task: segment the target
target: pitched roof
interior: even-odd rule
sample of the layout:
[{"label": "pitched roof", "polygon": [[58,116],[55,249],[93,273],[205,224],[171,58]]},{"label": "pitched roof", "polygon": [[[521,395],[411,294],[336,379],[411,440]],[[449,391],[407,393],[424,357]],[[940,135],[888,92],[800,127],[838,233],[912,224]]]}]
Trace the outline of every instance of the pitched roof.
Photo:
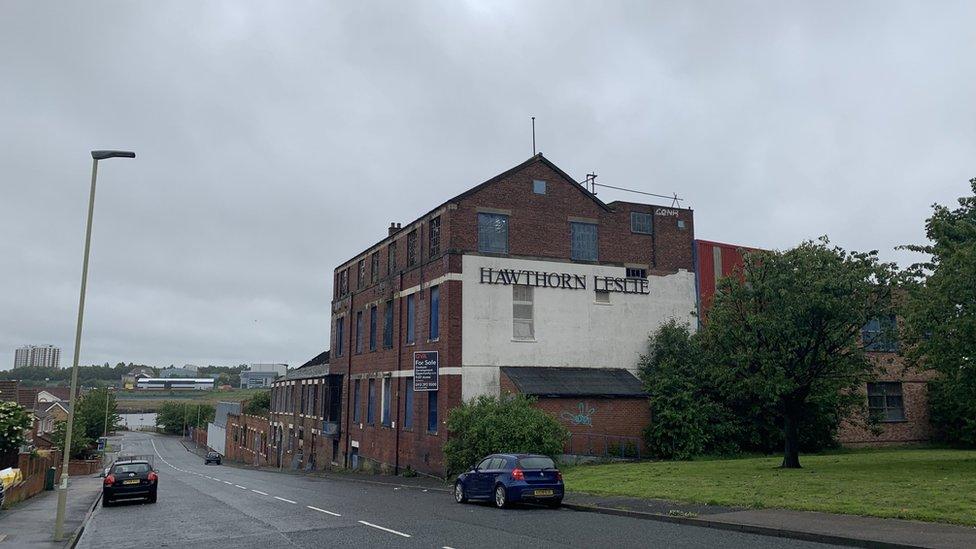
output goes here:
[{"label": "pitched roof", "polygon": [[640,381],[628,371],[623,369],[552,367],[501,367],[502,371],[512,382],[520,392],[527,395],[549,397],[577,397],[581,396],[598,397],[646,397]]},{"label": "pitched roof", "polygon": [[37,397],[40,392],[44,391],[63,401],[69,401],[70,387],[22,387],[18,389],[18,395],[17,400],[19,404],[25,408],[30,410],[34,409],[37,401]]},{"label": "pitched roof", "polygon": [[585,196],[592,200],[603,209],[608,212],[614,212],[613,208],[605,203],[551,161],[544,157],[542,153],[538,153],[525,161],[443,202],[412,221],[406,223],[397,231],[387,236],[348,259],[338,264],[337,270],[342,267],[369,253],[389,241],[395,240],[400,233],[415,223],[423,219],[447,205],[458,201],[474,194],[494,183],[519,171],[536,162],[541,162],[572,184]]},{"label": "pitched roof", "polygon": [[330,360],[330,350],[325,350],[308,361],[297,368],[299,369],[306,368],[306,367],[323,364],[329,364]]}]

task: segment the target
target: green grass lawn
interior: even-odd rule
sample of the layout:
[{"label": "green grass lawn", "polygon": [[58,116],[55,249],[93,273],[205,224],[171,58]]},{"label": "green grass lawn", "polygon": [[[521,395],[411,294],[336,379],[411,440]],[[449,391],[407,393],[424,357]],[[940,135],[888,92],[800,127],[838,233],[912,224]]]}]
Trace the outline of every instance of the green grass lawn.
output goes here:
[{"label": "green grass lawn", "polygon": [[220,401],[231,402],[237,402],[248,399],[262,392],[266,392],[270,389],[236,389],[228,391],[121,391],[116,392],[117,405],[120,412],[131,411],[156,411],[163,402],[170,401],[197,403],[204,403],[214,405]]},{"label": "green grass lawn", "polygon": [[567,490],[593,494],[666,499],[676,501],[761,508],[783,508],[976,525],[976,451],[917,448],[913,449],[869,449],[817,455],[801,455],[802,470],[783,470],[778,468],[782,457],[701,460],[682,462],[643,462],[576,466],[563,470]]}]

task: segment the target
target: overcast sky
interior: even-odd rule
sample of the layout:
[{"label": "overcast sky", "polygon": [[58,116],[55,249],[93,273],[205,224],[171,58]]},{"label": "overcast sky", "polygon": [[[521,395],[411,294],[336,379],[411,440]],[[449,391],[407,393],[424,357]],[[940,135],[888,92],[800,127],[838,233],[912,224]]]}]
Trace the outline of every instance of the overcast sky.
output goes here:
[{"label": "overcast sky", "polygon": [[[932,202],[954,203],[976,172],[976,2],[924,2],[470,2],[301,2],[48,2],[0,0],[0,368],[11,368],[16,346],[49,343],[62,347],[62,365],[70,365],[79,287],[92,148],[136,150],[137,158],[101,162],[81,363],[218,364],[277,361],[297,365],[328,347],[332,268],[382,237],[391,221],[403,222],[531,156],[530,116],[537,116],[539,150],[577,179],[594,170],[602,183],[682,196],[695,211],[696,237],[780,249],[823,234],[850,250],[879,249],[884,258],[907,263],[911,258],[893,246],[921,241]],[[640,198],[613,191],[599,192],[604,200]]]}]

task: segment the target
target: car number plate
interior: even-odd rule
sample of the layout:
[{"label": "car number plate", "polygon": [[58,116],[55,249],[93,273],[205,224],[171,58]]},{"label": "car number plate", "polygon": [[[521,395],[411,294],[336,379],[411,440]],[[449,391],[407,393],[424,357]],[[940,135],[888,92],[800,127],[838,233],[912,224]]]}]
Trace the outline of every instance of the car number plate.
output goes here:
[{"label": "car number plate", "polygon": [[123,484],[126,485],[128,485],[139,484],[140,480],[138,479],[134,479],[130,480],[124,480]]},{"label": "car number plate", "polygon": [[548,490],[535,490],[534,493],[535,496],[552,496],[554,495],[554,491],[550,489]]}]

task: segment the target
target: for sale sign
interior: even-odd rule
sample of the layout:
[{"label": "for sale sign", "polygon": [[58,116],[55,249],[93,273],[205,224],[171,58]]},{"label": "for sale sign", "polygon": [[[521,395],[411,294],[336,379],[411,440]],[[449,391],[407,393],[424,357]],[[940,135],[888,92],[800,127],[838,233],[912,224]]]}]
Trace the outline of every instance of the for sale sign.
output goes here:
[{"label": "for sale sign", "polygon": [[414,359],[414,391],[438,391],[438,378],[439,360],[437,351],[419,351],[413,353]]}]

